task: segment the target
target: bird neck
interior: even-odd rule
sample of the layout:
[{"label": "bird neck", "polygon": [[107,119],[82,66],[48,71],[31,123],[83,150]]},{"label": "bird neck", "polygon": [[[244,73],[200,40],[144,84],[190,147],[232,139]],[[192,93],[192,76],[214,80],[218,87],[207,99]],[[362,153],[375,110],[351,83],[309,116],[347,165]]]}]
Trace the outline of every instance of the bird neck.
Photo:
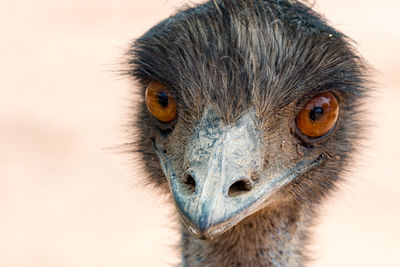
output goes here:
[{"label": "bird neck", "polygon": [[199,239],[182,227],[182,244],[183,266],[191,267],[194,266],[253,266],[284,267],[301,266],[305,260],[304,251],[304,247],[307,240],[310,217],[305,215],[305,213],[294,207],[285,207],[285,211],[279,210],[263,210],[247,218],[225,233],[212,240],[201,240]]}]

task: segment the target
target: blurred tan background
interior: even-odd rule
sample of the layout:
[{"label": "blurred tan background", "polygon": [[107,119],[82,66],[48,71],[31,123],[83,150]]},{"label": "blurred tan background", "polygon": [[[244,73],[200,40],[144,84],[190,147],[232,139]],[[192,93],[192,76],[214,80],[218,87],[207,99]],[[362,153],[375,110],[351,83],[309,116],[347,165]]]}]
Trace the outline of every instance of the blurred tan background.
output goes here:
[{"label": "blurred tan background", "polygon": [[[134,89],[131,83],[117,73],[130,41],[139,36],[147,29],[188,1],[156,0],[142,1],[134,0],[94,1],[70,0],[10,1],[2,0],[0,12],[0,227],[0,267],[22,266],[26,267],[67,266],[168,266],[180,260],[174,246],[178,238],[171,210],[157,194],[140,186],[139,174],[131,164],[129,155],[114,152],[109,149],[128,141],[123,127],[128,119],[131,93]],[[370,138],[346,186],[322,208],[321,224],[316,227],[312,252],[315,262],[310,266],[399,266],[400,244],[400,142],[398,137],[400,130],[400,0],[373,0],[318,0],[315,5],[334,25],[356,41],[361,52],[377,71],[375,79],[379,92],[371,104],[373,128],[369,134]]]}]

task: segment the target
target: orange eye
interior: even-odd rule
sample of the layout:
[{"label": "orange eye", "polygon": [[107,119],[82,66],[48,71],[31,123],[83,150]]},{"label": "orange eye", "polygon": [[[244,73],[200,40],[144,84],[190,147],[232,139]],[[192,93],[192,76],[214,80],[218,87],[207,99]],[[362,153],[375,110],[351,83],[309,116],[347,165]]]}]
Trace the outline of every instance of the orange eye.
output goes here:
[{"label": "orange eye", "polygon": [[314,138],[320,137],[328,133],[334,126],[337,120],[339,112],[339,107],[338,102],[336,98],[332,93],[327,92],[315,96],[309,101],[306,104],[303,108],[298,114],[296,120],[297,127],[300,131],[300,132],[309,137]]},{"label": "orange eye", "polygon": [[170,122],[176,117],[176,103],[174,98],[170,94],[166,86],[159,82],[150,82],[146,89],[145,97],[145,101],[148,109],[153,116],[160,121],[165,123]]}]

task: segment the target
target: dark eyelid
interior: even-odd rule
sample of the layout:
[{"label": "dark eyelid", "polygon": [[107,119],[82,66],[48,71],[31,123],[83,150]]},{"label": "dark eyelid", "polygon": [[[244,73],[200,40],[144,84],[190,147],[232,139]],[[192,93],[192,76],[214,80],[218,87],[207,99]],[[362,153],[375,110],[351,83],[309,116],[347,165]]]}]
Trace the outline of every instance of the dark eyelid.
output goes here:
[{"label": "dark eyelid", "polygon": [[294,101],[295,103],[296,112],[299,112],[304,106],[304,105],[314,97],[317,95],[327,92],[329,92],[333,94],[336,98],[340,106],[340,102],[341,97],[340,96],[340,92],[334,88],[327,88],[326,90],[314,91],[308,92],[297,98],[298,99]]}]

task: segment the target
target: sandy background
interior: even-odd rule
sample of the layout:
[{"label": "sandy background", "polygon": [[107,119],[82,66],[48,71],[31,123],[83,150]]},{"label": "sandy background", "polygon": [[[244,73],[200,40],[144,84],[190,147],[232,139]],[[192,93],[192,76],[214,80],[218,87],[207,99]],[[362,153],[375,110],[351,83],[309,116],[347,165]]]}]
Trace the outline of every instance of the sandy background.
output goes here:
[{"label": "sandy background", "polygon": [[[0,13],[0,266],[44,267],[49,266],[167,266],[178,261],[178,257],[172,246],[178,238],[170,215],[171,211],[156,194],[137,185],[140,175],[130,163],[128,155],[115,153],[107,149],[127,141],[123,126],[128,118],[129,95],[133,88],[130,82],[116,74],[129,42],[153,25],[170,14],[185,1],[152,0],[148,1],[129,0],[97,1],[60,0],[20,1],[2,0]],[[372,105],[374,126],[367,147],[359,157],[359,164],[340,193],[322,208],[321,224],[317,227],[312,248],[316,261],[311,266],[399,266],[400,244],[400,142],[398,137],[400,130],[400,18],[400,0],[373,1],[369,0],[318,0],[315,8],[325,14],[334,25],[357,41],[360,51],[377,70],[375,79],[380,91]]]}]

